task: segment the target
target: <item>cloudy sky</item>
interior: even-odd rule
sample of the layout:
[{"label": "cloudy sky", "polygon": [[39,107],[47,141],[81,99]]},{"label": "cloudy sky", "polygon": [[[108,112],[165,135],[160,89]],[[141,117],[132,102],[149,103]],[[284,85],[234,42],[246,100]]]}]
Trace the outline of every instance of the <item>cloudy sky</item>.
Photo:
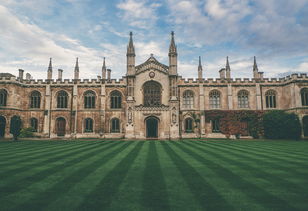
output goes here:
[{"label": "cloudy sky", "polygon": [[108,68],[112,69],[112,78],[119,78],[126,73],[126,48],[130,31],[132,31],[136,50],[136,63],[141,64],[152,54],[162,63],[168,64],[168,51],[171,30],[175,32],[175,38],[178,49],[178,66],[179,74],[185,77],[197,77],[198,56],[201,56],[206,78],[218,78],[218,70],[225,66],[225,57],[229,56],[232,76],[241,78],[252,77],[253,56],[257,57],[259,70],[265,72],[265,77],[280,77],[293,72],[308,72],[308,0],[193,0],[189,1],[173,0],[76,0],[0,0],[0,72],[7,72],[17,75],[19,67],[28,72],[36,79],[41,78],[45,79],[49,58],[53,59],[54,79],[58,68],[64,69],[64,78],[72,78],[75,59],[79,56],[80,74],[81,78],[95,78],[100,74],[103,57],[106,57],[106,63]]}]

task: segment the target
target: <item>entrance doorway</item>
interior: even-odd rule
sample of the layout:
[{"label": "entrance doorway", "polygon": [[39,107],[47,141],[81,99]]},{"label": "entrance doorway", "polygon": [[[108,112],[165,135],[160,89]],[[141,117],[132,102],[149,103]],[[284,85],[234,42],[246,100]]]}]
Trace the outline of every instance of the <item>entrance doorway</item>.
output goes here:
[{"label": "entrance doorway", "polygon": [[0,117],[0,138],[3,138],[5,135],[6,121],[5,117],[1,116]]},{"label": "entrance doorway", "polygon": [[63,117],[59,117],[58,119],[57,117],[56,124],[56,130],[57,136],[65,136],[65,133],[66,121]]},{"label": "entrance doorway", "polygon": [[303,129],[304,137],[308,137],[308,116],[304,116],[302,120]]},{"label": "entrance doorway", "polygon": [[149,138],[158,138],[158,119],[155,117],[148,117],[146,120],[146,137]]}]

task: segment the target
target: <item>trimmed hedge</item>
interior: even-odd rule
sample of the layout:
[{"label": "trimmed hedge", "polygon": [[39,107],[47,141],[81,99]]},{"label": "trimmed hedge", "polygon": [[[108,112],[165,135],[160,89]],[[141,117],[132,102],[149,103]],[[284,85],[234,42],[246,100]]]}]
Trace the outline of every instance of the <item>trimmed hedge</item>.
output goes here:
[{"label": "trimmed hedge", "polygon": [[301,125],[298,116],[294,113],[288,113],[284,111],[276,110],[274,111],[270,111],[264,114],[263,118],[264,134],[265,138],[272,139],[300,139],[301,135]]}]

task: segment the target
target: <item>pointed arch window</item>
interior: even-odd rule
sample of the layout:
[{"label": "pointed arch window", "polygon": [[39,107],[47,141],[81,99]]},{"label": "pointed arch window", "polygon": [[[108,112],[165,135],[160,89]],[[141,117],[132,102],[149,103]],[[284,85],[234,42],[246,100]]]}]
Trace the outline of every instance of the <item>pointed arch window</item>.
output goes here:
[{"label": "pointed arch window", "polygon": [[1,89],[0,92],[0,106],[6,106],[7,104],[7,95],[8,95],[6,90],[5,89]]},{"label": "pointed arch window", "polygon": [[185,127],[185,132],[188,133],[192,133],[193,131],[193,119],[189,117],[190,118],[186,118],[185,120],[184,129]]},{"label": "pointed arch window", "polygon": [[150,81],[145,83],[143,88],[144,100],[144,106],[149,107],[156,107],[161,105],[161,88],[160,84],[154,81]]},{"label": "pointed arch window", "polygon": [[57,108],[67,108],[68,106],[68,96],[67,92],[64,91],[62,90],[58,92],[57,99]]},{"label": "pointed arch window", "polygon": [[303,88],[301,91],[301,96],[302,106],[308,106],[308,88]]},{"label": "pointed arch window", "polygon": [[120,120],[117,118],[113,118],[111,121],[111,133],[119,133],[120,131]]},{"label": "pointed arch window", "polygon": [[84,132],[89,133],[89,132],[93,132],[93,119],[89,118],[86,118],[84,122]]},{"label": "pointed arch window", "polygon": [[32,129],[33,127],[33,132],[38,132],[38,119],[34,118],[31,118],[30,121],[30,125]]},{"label": "pointed arch window", "polygon": [[276,92],[273,90],[269,90],[265,93],[266,101],[266,108],[276,108]]},{"label": "pointed arch window", "polygon": [[122,107],[121,104],[122,104],[121,99],[122,101],[122,96],[120,92],[115,90],[116,91],[112,91],[110,95],[110,108],[114,109],[118,109]]},{"label": "pointed arch window", "polygon": [[186,90],[185,92],[184,90],[183,97],[183,107],[187,109],[192,109],[194,106],[194,92],[190,90]]},{"label": "pointed arch window", "polygon": [[36,91],[33,91],[30,96],[30,108],[40,108],[41,96],[40,92]]},{"label": "pointed arch window", "polygon": [[248,91],[244,90],[242,90],[238,92],[238,107],[241,108],[249,108],[249,95]]},{"label": "pointed arch window", "polygon": [[220,92],[217,90],[212,90],[209,95],[209,99],[210,107],[211,108],[215,109],[220,108]]},{"label": "pointed arch window", "polygon": [[95,98],[96,96],[94,92],[90,90],[88,91],[86,91],[84,95],[84,108],[95,108]]}]

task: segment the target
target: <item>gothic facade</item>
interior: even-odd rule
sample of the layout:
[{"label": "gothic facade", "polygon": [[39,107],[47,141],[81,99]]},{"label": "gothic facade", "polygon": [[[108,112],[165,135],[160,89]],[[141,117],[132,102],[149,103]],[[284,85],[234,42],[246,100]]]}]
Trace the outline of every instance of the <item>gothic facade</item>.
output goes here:
[{"label": "gothic facade", "polygon": [[[178,55],[173,33],[172,31],[169,52],[169,64],[165,65],[156,60],[152,54],[147,61],[139,65],[135,64],[135,51],[131,32],[127,49],[127,74],[120,80],[111,79],[111,70],[106,68],[105,59],[102,67],[101,78],[79,80],[78,58],[75,67],[73,80],[62,79],[62,70],[58,69],[58,79],[52,79],[53,72],[51,58],[47,73],[47,80],[33,80],[29,74],[24,78],[24,71],[20,69],[18,77],[5,73],[0,74],[0,137],[10,137],[9,130],[11,118],[16,115],[21,117],[23,127],[33,127],[36,136],[51,138],[63,137],[68,138],[93,138],[162,139],[171,139],[201,137],[226,137],[220,130],[220,120],[206,121],[205,112],[210,110],[235,111],[240,110],[263,111],[275,109],[287,110],[298,114],[304,129],[308,127],[308,76],[304,74],[299,75],[295,74],[282,78],[263,78],[263,73],[258,71],[257,64],[255,58],[252,70],[253,77],[249,79],[235,79],[231,77],[231,69],[227,58],[226,67],[219,71],[220,77],[216,79],[203,78],[203,71],[200,58],[198,68],[198,79],[185,79],[178,75],[177,68],[178,64],[177,59]],[[199,117],[199,121],[196,121],[196,113]],[[303,136],[308,136],[303,131]]]}]

